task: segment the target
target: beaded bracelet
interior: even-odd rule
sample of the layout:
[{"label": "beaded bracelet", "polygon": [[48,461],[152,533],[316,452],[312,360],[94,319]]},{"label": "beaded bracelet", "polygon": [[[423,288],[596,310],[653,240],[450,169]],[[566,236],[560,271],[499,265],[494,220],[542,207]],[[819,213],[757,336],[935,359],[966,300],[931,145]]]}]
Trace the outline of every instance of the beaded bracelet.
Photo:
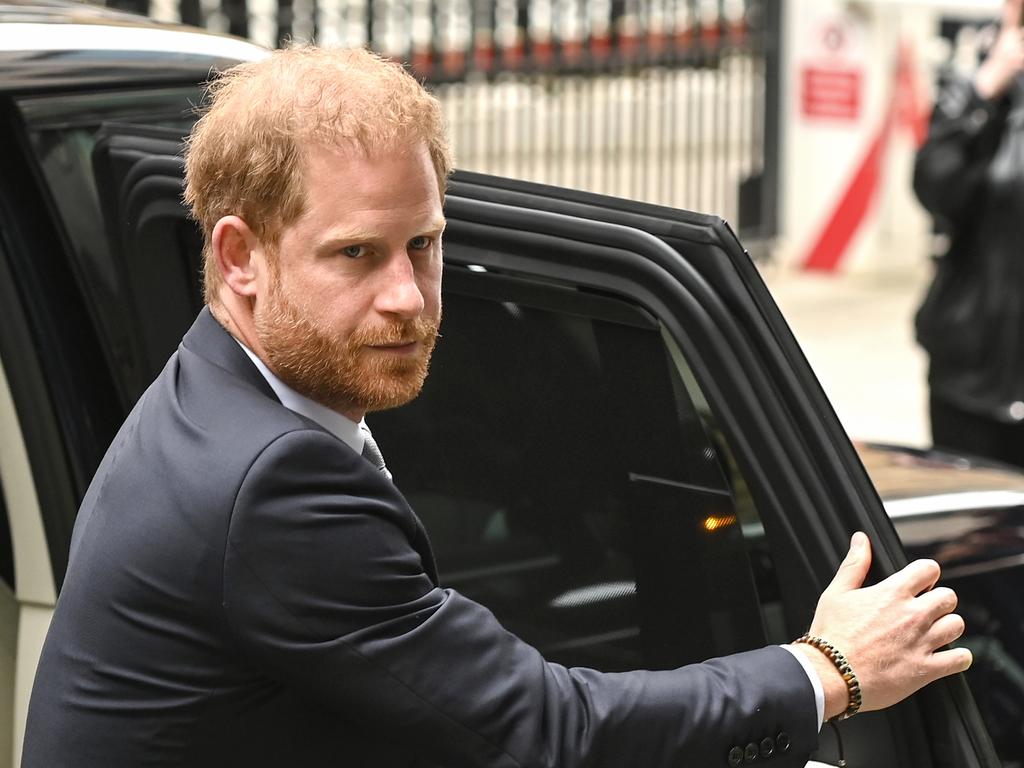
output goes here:
[{"label": "beaded bracelet", "polygon": [[813,646],[825,655],[841,674],[847,687],[848,695],[848,705],[845,711],[831,719],[832,721],[848,719],[858,712],[862,704],[862,695],[859,681],[846,657],[830,643],[819,637],[807,634],[795,639],[794,644],[803,643]]}]

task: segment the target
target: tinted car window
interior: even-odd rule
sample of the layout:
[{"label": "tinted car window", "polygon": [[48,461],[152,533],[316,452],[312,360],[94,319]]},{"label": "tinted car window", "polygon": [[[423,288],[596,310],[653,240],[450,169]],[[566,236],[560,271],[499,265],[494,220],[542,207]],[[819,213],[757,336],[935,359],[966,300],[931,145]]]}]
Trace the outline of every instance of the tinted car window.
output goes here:
[{"label": "tinted car window", "polygon": [[27,126],[30,142],[56,213],[63,226],[74,272],[96,323],[124,410],[141,394],[141,382],[150,380],[154,372],[139,352],[146,347],[133,337],[139,327],[128,312],[133,305],[123,263],[119,263],[117,244],[105,226],[100,196],[106,191],[98,188],[94,152],[104,124],[119,123],[170,128],[185,136],[196,117],[195,106],[203,95],[197,86],[181,88],[96,93],[24,99],[17,103]]},{"label": "tinted car window", "polygon": [[620,300],[449,267],[446,273],[445,318],[430,377],[421,397],[403,409],[369,418],[398,483],[430,530],[444,583],[488,605],[507,626],[555,661],[610,670],[671,667],[784,638],[779,597],[756,510],[688,365],[651,317]]}]

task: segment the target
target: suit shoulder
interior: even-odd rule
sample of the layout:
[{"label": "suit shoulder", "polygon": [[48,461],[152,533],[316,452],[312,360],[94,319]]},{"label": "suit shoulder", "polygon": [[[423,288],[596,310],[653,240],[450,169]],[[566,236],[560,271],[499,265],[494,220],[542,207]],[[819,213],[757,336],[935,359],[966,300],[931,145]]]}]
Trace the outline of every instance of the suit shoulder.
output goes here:
[{"label": "suit shoulder", "polygon": [[[233,438],[246,436],[244,443],[256,454],[279,436],[296,431],[324,432],[315,422],[283,406],[255,368],[245,376],[182,348],[171,359],[161,376],[164,399],[178,405],[181,417],[212,430],[220,431]],[[251,365],[247,359],[245,365]]]},{"label": "suit shoulder", "polygon": [[[318,427],[297,422],[292,428],[275,434],[271,439],[261,443],[258,452],[251,453],[252,461],[245,474],[242,485],[270,482],[302,489],[310,483],[323,483],[356,496],[380,496],[384,490],[394,487],[373,466],[340,439]],[[302,422],[308,421],[300,416]]]}]

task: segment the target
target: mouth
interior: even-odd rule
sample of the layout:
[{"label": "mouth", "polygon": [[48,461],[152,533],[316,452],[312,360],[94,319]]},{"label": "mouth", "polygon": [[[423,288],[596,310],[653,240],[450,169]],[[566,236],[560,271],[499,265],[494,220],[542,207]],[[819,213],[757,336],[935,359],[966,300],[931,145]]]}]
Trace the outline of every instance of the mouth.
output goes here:
[{"label": "mouth", "polygon": [[410,341],[401,341],[392,343],[382,344],[368,345],[369,349],[382,352],[396,354],[410,354],[416,351],[420,347],[420,342],[416,340]]}]

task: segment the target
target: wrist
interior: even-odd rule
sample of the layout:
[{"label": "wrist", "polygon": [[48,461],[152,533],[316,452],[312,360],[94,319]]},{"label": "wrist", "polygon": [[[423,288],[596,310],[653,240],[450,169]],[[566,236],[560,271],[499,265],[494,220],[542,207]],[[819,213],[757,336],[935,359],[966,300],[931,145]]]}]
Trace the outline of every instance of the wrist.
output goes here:
[{"label": "wrist", "polygon": [[[808,660],[820,680],[824,697],[824,721],[844,716],[852,716],[860,706],[860,695],[859,682],[841,654],[836,654],[841,660],[841,664],[830,654],[836,650],[831,645],[824,643],[828,650],[811,641],[819,639],[806,635],[793,642],[792,646]],[[844,668],[849,674],[843,673]]]}]

